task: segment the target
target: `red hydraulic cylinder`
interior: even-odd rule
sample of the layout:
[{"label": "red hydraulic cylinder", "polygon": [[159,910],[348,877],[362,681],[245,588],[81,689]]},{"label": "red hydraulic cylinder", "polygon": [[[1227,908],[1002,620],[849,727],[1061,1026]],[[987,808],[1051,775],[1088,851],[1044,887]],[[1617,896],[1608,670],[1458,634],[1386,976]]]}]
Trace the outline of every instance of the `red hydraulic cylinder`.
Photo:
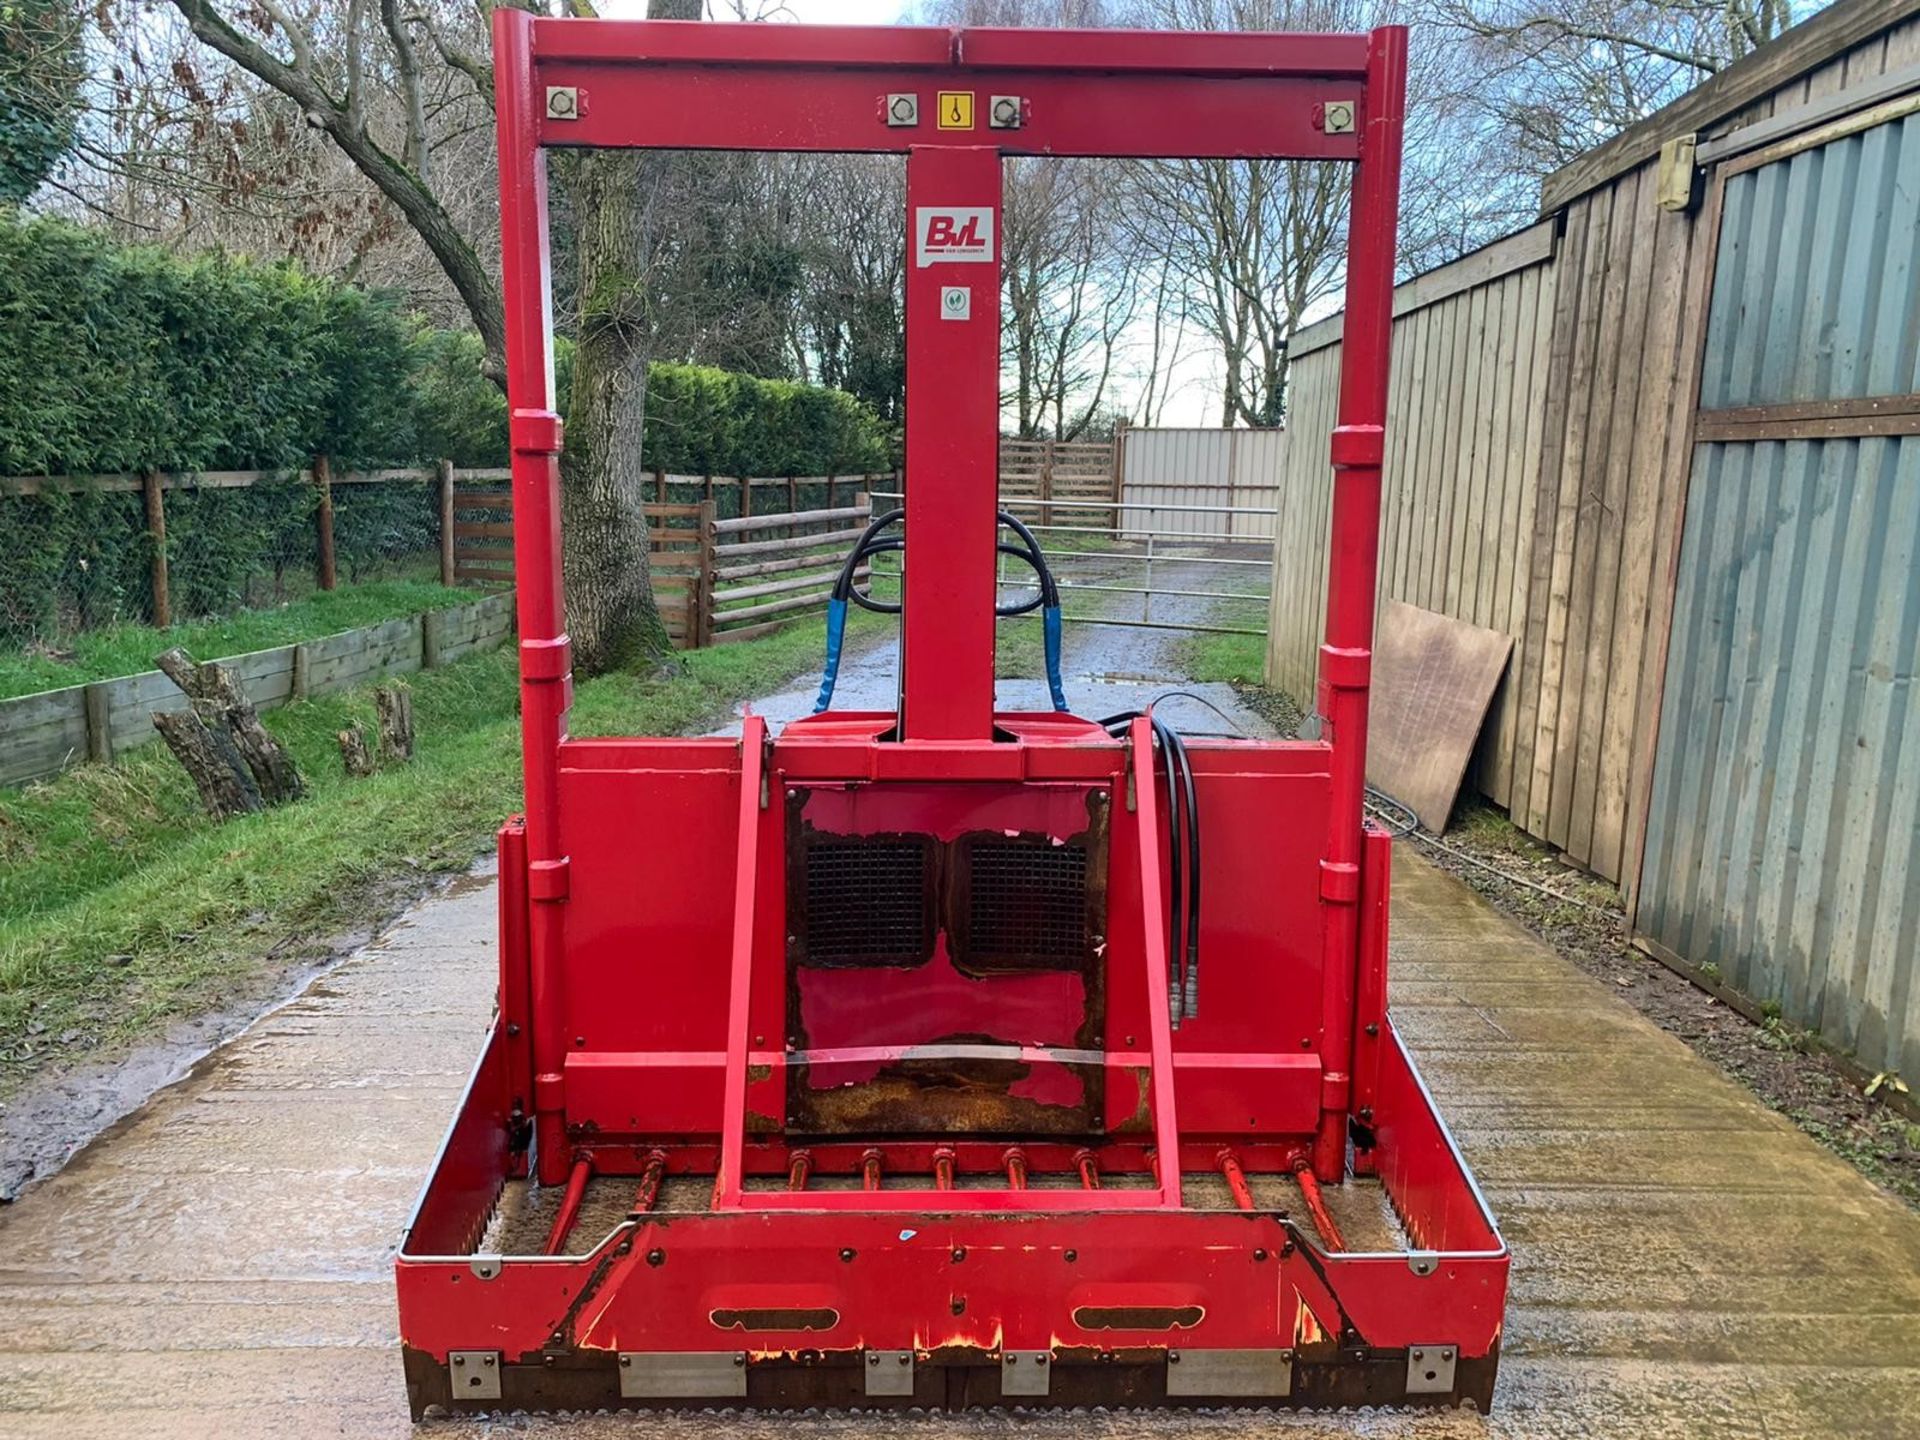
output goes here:
[{"label": "red hydraulic cylinder", "polygon": [[909,740],[990,740],[992,735],[1000,344],[1001,162],[996,149],[915,147],[908,152],[907,179],[909,261],[906,280],[906,532],[910,546],[904,581],[902,734]]},{"label": "red hydraulic cylinder", "polygon": [[1321,896],[1325,906],[1321,1054],[1323,1066],[1322,1113],[1310,1159],[1316,1177],[1332,1183],[1344,1177],[1359,936],[1359,913],[1368,694],[1377,580],[1381,474],[1387,395],[1407,46],[1404,27],[1383,27],[1372,32],[1350,227],[1342,372],[1331,458],[1334,469],[1326,637],[1321,653],[1318,705],[1331,744],[1329,829],[1321,871]]}]

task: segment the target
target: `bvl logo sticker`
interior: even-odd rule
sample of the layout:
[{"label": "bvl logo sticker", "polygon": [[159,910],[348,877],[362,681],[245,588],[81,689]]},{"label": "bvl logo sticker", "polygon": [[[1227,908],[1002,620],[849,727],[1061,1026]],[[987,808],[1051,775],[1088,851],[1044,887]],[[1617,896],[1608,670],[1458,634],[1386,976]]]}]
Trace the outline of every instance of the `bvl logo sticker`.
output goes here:
[{"label": "bvl logo sticker", "polygon": [[916,211],[916,266],[921,267],[938,262],[968,262],[991,263],[994,259],[993,211],[991,207],[918,207]]}]

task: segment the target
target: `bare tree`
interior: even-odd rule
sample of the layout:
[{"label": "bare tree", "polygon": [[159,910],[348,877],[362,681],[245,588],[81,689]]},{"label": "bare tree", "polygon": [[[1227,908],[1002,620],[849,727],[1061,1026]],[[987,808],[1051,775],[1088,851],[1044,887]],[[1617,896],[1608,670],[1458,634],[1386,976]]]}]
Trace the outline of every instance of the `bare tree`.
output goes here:
[{"label": "bare tree", "polygon": [[1133,248],[1114,220],[1119,167],[1095,161],[1018,158],[1006,162],[1003,197],[1004,351],[1014,381],[1010,400],[1017,434],[1026,439],[1045,434],[1071,441],[1088,429],[1107,403],[1122,340],[1138,306]]},{"label": "bare tree", "polygon": [[[1467,63],[1460,70],[1473,81],[1456,92],[1488,124],[1505,173],[1534,181],[1646,116],[1795,23],[1796,0],[1490,0],[1430,0],[1434,22],[1464,38]],[[1801,12],[1817,8],[1822,0],[1799,0]]]},{"label": "bare tree", "polygon": [[[458,106],[490,112],[493,90],[486,31],[495,0],[345,0],[344,4],[282,0],[170,0],[197,40],[295,108],[304,126],[322,137],[372,186],[432,255],[484,342],[492,375],[503,375],[504,317],[499,286],[480,242],[491,233],[495,212],[483,203],[477,214],[457,215],[466,197],[491,190],[487,174],[443,167],[444,149],[480,129],[452,114]],[[562,491],[569,630],[583,674],[626,665],[662,650],[668,642],[651,593],[639,442],[652,330],[645,295],[648,205],[663,183],[664,158],[610,153],[575,156],[560,168],[571,187],[571,210],[580,220],[573,257],[579,276],[578,340]],[[648,12],[657,18],[700,18],[699,0],[653,0]],[[217,105],[193,71],[187,71],[200,96],[187,97],[205,114]],[[589,0],[568,0],[567,13],[591,15]]]},{"label": "bare tree", "polygon": [[895,156],[815,156],[802,177],[811,199],[805,211],[804,272],[797,336],[803,375],[858,395],[894,424],[903,419],[905,357],[902,308],[905,271],[904,164]]}]

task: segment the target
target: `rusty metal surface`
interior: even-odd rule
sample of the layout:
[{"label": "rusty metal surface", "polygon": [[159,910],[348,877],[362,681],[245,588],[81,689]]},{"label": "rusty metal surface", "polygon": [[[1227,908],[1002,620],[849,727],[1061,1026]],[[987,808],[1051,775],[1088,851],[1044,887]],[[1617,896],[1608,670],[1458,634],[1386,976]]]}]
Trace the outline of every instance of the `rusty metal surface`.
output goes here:
[{"label": "rusty metal surface", "polygon": [[[1395,1012],[1515,1248],[1513,1296],[1492,1417],[1460,1411],[1004,1413],[901,1419],[918,1440],[1080,1440],[1080,1436],[1262,1440],[1299,1436],[1439,1440],[1693,1440],[1697,1437],[1905,1440],[1920,1431],[1920,1220],[1446,877],[1403,855],[1395,885]],[[140,1434],[144,1439],[412,1437],[392,1328],[391,1253],[485,1030],[493,897],[481,890],[424,906],[386,943],[335,971],[0,1215],[0,1435],[19,1440]],[[852,1412],[795,1418],[776,1414],[658,1414],[643,1423],[656,1440],[862,1440],[876,1432],[872,1415]],[[630,1440],[639,1422],[627,1415],[441,1421],[417,1433],[425,1440],[512,1435]]]},{"label": "rusty metal surface", "polygon": [[[1274,1408],[1347,1409],[1363,1406],[1455,1407],[1465,1400],[1486,1408],[1494,1386],[1494,1358],[1460,1363],[1452,1389],[1408,1395],[1406,1351],[1354,1351],[1329,1344],[1296,1351],[1287,1396],[1168,1395],[1168,1371],[1179,1361],[1154,1353],[1108,1352],[1103,1356],[1063,1353],[1055,1362],[1046,1396],[1003,1394],[999,1356],[970,1350],[943,1351],[915,1366],[912,1391],[882,1397],[867,1390],[858,1356],[748,1362],[746,1396],[716,1400],[694,1409],[746,1408],[791,1411],[818,1408],[965,1412],[1014,1404],[1033,1410]],[[687,1410],[688,1400],[622,1397],[617,1359],[612,1353],[555,1357],[552,1363],[502,1365],[499,1401],[458,1400],[446,1366],[411,1348],[404,1355],[409,1399],[417,1412],[485,1415],[498,1410],[589,1411],[610,1409]]]}]

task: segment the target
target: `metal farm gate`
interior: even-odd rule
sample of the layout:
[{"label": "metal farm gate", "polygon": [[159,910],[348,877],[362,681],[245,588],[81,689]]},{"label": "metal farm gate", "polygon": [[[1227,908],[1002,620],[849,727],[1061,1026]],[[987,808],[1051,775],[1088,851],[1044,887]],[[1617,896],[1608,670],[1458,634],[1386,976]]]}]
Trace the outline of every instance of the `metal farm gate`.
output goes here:
[{"label": "metal farm gate", "polygon": [[1920,656],[1920,104],[1913,94],[1726,162],[1711,181],[1707,234],[1717,239],[1672,622],[1635,925],[1638,940],[1680,967],[1729,983],[1876,1068],[1920,1071],[1920,700],[1914,692]]}]

